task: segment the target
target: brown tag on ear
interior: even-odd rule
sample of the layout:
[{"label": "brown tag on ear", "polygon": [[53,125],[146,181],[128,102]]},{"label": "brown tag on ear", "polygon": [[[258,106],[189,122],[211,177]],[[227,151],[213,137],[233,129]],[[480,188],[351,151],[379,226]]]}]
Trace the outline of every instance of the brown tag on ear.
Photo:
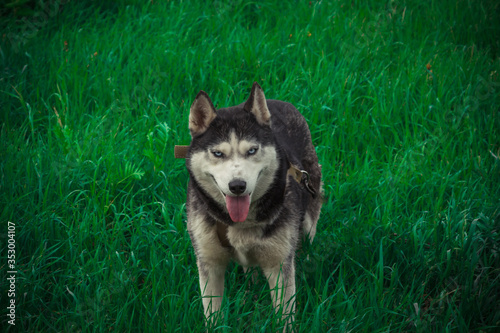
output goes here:
[{"label": "brown tag on ear", "polygon": [[177,158],[186,158],[189,146],[183,145],[175,145],[174,148],[174,157]]}]

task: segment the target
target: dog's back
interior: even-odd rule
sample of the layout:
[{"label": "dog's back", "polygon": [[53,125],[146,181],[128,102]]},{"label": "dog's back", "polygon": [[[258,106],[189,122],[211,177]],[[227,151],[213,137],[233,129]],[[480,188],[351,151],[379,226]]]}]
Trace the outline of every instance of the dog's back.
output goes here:
[{"label": "dog's back", "polygon": [[314,197],[306,196],[307,200],[304,228],[305,233],[308,234],[311,242],[314,238],[316,227],[316,221],[318,220],[322,202],[321,166],[319,164],[317,154],[312,142],[310,131],[307,123],[303,115],[291,104],[286,102],[275,100],[267,100],[267,104],[270,112],[273,129],[278,145],[285,151],[290,163],[298,168],[307,172],[310,178],[309,185],[317,195]]}]

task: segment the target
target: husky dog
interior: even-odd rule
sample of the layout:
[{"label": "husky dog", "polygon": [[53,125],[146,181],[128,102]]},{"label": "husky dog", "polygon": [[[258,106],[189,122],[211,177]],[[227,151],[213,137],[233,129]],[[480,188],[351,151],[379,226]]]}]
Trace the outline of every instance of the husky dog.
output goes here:
[{"label": "husky dog", "polygon": [[214,318],[210,316],[220,309],[224,288],[224,275],[226,267],[230,260],[235,260],[245,268],[259,265],[268,281],[275,311],[281,308],[284,318],[291,321],[295,306],[293,298],[296,291],[294,257],[301,236],[308,236],[311,243],[315,235],[322,202],[321,195],[321,170],[308,126],[304,118],[292,104],[276,100],[267,100],[261,87],[254,82],[249,99],[240,105],[216,110],[208,95],[201,90],[190,107],[189,128],[192,140],[186,154],[186,164],[190,177],[187,193],[187,226],[197,259],[199,278],[205,316],[210,321]]}]

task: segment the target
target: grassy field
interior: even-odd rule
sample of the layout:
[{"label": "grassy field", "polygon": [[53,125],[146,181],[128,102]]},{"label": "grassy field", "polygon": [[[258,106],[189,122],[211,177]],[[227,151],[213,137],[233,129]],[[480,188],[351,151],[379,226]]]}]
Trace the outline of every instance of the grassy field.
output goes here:
[{"label": "grassy field", "polygon": [[[201,332],[204,325],[195,259],[185,224],[187,172],[183,160],[173,159],[173,145],[189,143],[188,109],[198,90],[206,90],[218,108],[245,101],[255,80],[263,87],[267,97],[292,102],[307,118],[324,172],[325,200],[314,244],[304,244],[297,259],[296,332],[492,332],[500,330],[500,5],[495,0],[391,1],[386,0],[258,2],[228,1],[50,1],[2,6],[0,97],[0,270],[1,326],[4,331],[57,332]],[[236,263],[227,271],[223,324],[217,332],[272,332],[280,329],[264,278],[252,286]],[[9,324],[8,303],[15,299],[15,326]],[[6,279],[15,270],[15,284]]]}]

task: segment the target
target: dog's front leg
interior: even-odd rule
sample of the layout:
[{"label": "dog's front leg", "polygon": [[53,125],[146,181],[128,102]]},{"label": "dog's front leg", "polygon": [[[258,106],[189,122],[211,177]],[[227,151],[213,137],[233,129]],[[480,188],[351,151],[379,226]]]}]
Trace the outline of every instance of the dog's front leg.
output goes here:
[{"label": "dog's front leg", "polygon": [[284,330],[285,331],[291,330],[291,324],[293,321],[293,314],[295,310],[295,301],[293,297],[295,294],[295,272],[294,261],[293,258],[286,263],[285,263],[271,267],[263,268],[263,272],[267,278],[270,287],[273,304],[275,311],[279,311],[280,307],[282,310],[282,319],[287,321]]},{"label": "dog's front leg", "polygon": [[199,280],[205,316],[207,320],[207,322],[214,323],[217,318],[216,312],[218,312],[221,306],[224,289],[224,275],[226,267],[227,266],[206,264],[202,260],[198,260]]}]

